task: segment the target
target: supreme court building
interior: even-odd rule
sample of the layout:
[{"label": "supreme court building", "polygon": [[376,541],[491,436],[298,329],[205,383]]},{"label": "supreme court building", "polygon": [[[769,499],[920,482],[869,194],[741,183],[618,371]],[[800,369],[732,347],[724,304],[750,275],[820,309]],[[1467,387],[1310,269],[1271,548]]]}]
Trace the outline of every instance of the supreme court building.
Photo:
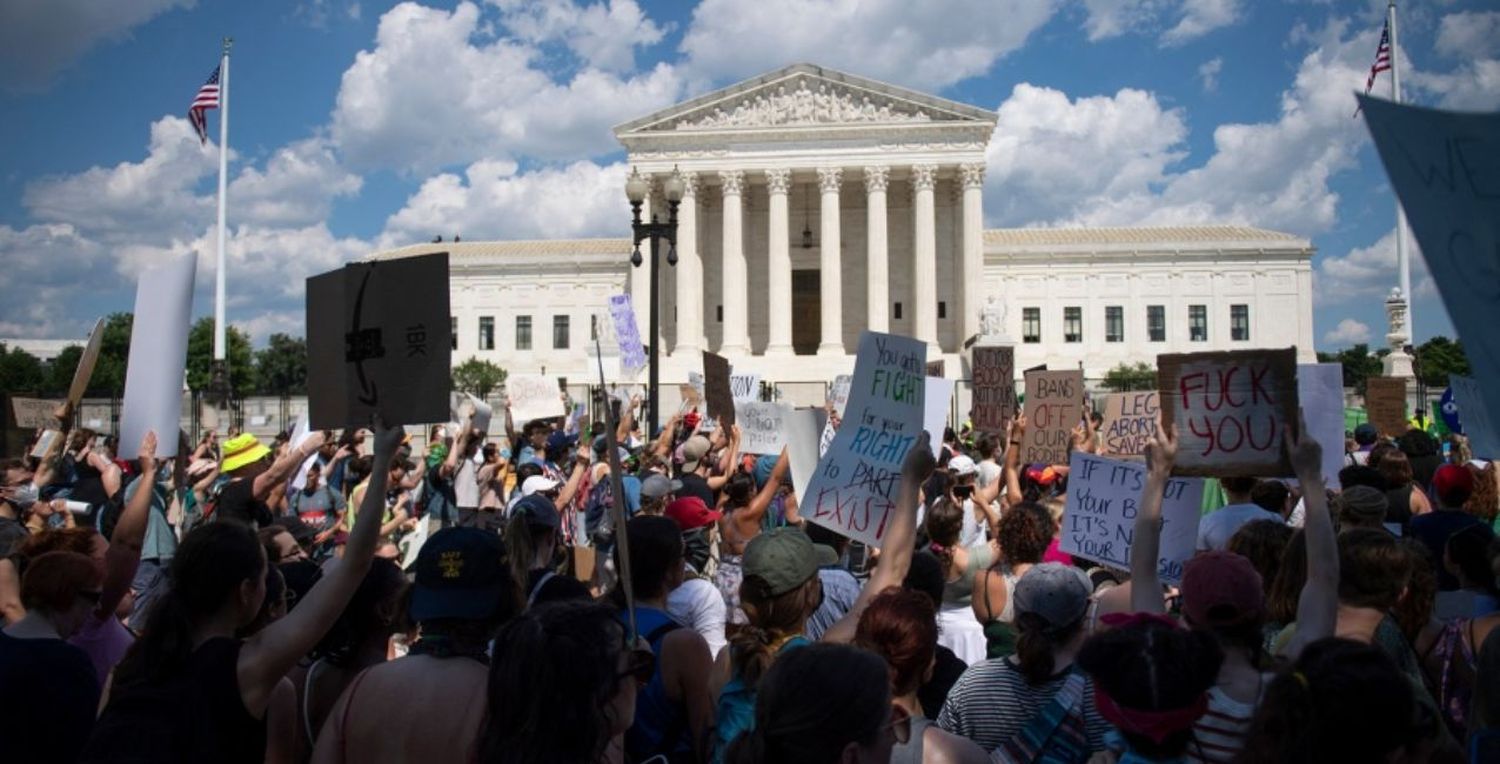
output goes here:
[{"label": "supreme court building", "polygon": [[[1082,368],[1094,380],[1119,363],[1154,363],[1157,353],[1297,346],[1304,363],[1313,358],[1311,242],[1283,233],[1230,225],[1160,228],[988,229],[983,225],[985,154],[998,117],[994,112],[821,67],[799,64],[707,94],[616,127],[630,164],[652,182],[644,214],[667,217],[661,182],[675,170],[687,186],[678,214],[677,264],[660,274],[662,381],[679,382],[701,367],[701,350],[712,350],[773,383],[820,383],[851,370],[858,337],[864,329],[910,335],[928,343],[930,359],[944,358],[947,377],[966,377],[966,341],[981,333],[1006,335],[1016,346],[1016,367]],[[629,230],[623,223],[618,239],[431,243],[380,253],[380,258],[449,251],[456,363],[477,356],[514,371],[596,379],[592,338],[597,331],[605,345],[606,375],[621,380],[606,306],[610,294],[631,293],[642,338],[647,341],[649,263],[631,268]],[[620,219],[630,210],[621,188]]]}]

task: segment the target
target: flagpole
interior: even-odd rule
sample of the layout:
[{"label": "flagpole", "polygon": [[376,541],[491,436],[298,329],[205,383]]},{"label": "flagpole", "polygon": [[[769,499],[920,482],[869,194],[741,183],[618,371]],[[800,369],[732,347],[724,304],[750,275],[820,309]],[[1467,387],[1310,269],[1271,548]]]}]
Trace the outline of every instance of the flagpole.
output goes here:
[{"label": "flagpole", "polygon": [[227,143],[229,116],[229,55],[233,40],[227,37],[223,41],[219,83],[219,106],[220,114],[218,194],[217,207],[217,245],[215,299],[215,328],[213,354],[214,392],[222,402],[227,401],[229,388],[226,364],[226,326],[225,313],[226,291],[226,264],[225,260],[226,238]]},{"label": "flagpole", "polygon": [[[1409,259],[1405,244],[1406,219],[1399,198],[1395,200],[1396,214],[1395,244],[1401,294],[1406,303],[1406,330],[1409,342],[1415,343],[1414,300],[1411,288]],[[1401,93],[1396,13],[1396,3],[1392,0],[1388,4],[1387,24],[1389,29],[1389,37],[1391,76],[1391,100],[1398,104],[1402,102]]]}]

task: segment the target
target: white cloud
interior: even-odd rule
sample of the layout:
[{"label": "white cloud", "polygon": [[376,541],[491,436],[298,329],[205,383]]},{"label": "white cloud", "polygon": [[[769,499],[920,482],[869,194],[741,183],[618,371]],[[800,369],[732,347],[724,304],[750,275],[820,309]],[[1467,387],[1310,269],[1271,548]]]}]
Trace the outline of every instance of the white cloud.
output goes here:
[{"label": "white cloud", "polygon": [[[1383,299],[1398,282],[1395,231],[1394,226],[1368,247],[1358,247],[1341,256],[1324,255],[1319,261],[1317,271],[1319,299],[1329,303],[1340,303],[1352,300]],[[1420,249],[1409,231],[1404,243],[1409,257],[1412,285],[1416,298],[1431,298],[1437,295],[1435,285],[1429,274]]]},{"label": "white cloud", "polygon": [[846,0],[763,0],[756,2],[705,0],[694,9],[693,18],[680,46],[687,58],[683,68],[708,81],[754,76],[770,69],[801,61],[815,63],[917,88],[937,89],[989,71],[996,61],[1023,46],[1031,35],[1052,17],[1061,4],[1060,0],[932,0],[915,6],[905,0],[873,0],[857,3]]},{"label": "white cloud", "polygon": [[1350,345],[1364,343],[1368,343],[1371,337],[1371,329],[1367,324],[1351,318],[1345,318],[1339,322],[1337,326],[1325,334],[1323,339],[1326,343],[1344,345]]},{"label": "white cloud", "polygon": [[80,287],[96,294],[112,286],[108,253],[99,243],[84,236],[72,225],[57,223],[31,225],[21,230],[0,224],[0,261],[5,263],[6,278],[0,281],[0,336],[29,337],[60,337],[77,336],[88,331],[82,319],[75,319],[65,307],[77,301]]},{"label": "white cloud", "polygon": [[1492,58],[1500,54],[1500,11],[1486,11],[1478,12],[1465,11],[1445,15],[1441,20],[1434,48],[1440,54],[1460,60]]},{"label": "white cloud", "polygon": [[1239,0],[1183,0],[1177,24],[1163,33],[1161,38],[1162,44],[1170,46],[1183,44],[1203,36],[1217,29],[1234,24],[1240,17]]},{"label": "white cloud", "polygon": [[[1241,19],[1240,0],[1082,0],[1086,10],[1084,28],[1090,41],[1097,41],[1132,33],[1158,35],[1162,46],[1177,46],[1201,37],[1217,29],[1234,24]],[[1170,28],[1163,30],[1163,25],[1176,21]]]},{"label": "white cloud", "polygon": [[1083,0],[1087,11],[1085,26],[1089,41],[1097,41],[1144,29],[1153,25],[1161,13],[1171,5],[1170,0]]},{"label": "white cloud", "polygon": [[321,139],[308,139],[291,143],[273,153],[264,170],[246,167],[228,188],[228,199],[233,200],[236,220],[266,225],[303,226],[328,219],[333,199],[358,194],[363,179],[340,166],[331,147]]},{"label": "white cloud", "polygon": [[521,40],[535,44],[559,42],[587,64],[607,71],[628,72],[635,68],[635,49],[655,44],[663,39],[666,30],[650,20],[634,0],[612,0],[582,6],[570,0],[537,3],[524,0],[490,0],[504,11],[502,24]]},{"label": "white cloud", "polygon": [[587,65],[566,82],[557,82],[537,65],[538,49],[515,39],[489,39],[481,28],[479,7],[465,1],[450,12],[403,2],[382,16],[374,50],[362,51],[344,74],[332,118],[331,138],[354,167],[390,167],[406,171],[425,172],[488,158],[568,159],[611,153],[618,148],[609,130],[612,125],[676,102],[684,89],[675,68],[663,62],[648,72],[623,77]]},{"label": "white cloud", "polygon": [[55,77],[101,41],[122,39],[134,28],[171,9],[192,6],[195,0],[133,0],[129,1],[69,0],[7,0],[0,4],[0,86],[13,91],[38,90],[50,85]]},{"label": "white cloud", "polygon": [[1205,92],[1215,92],[1218,85],[1218,78],[1223,68],[1223,57],[1216,57],[1199,66],[1198,73],[1201,84]]}]

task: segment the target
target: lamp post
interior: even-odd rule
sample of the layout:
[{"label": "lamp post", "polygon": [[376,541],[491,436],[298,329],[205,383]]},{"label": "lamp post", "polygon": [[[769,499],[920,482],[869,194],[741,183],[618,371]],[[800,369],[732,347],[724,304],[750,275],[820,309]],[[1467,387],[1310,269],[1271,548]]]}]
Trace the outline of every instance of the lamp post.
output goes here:
[{"label": "lamp post", "polygon": [[650,222],[642,222],[642,205],[651,188],[648,182],[633,168],[625,189],[633,214],[633,249],[631,261],[633,267],[641,267],[644,261],[638,244],[649,238],[650,265],[649,278],[649,367],[648,434],[654,438],[659,426],[659,301],[658,297],[660,241],[665,239],[669,246],[666,257],[668,265],[675,266],[677,259],[675,244],[678,224],[677,219],[678,208],[684,193],[684,183],[676,167],[663,184],[663,190],[668,206],[668,220],[664,223],[658,221],[658,215],[653,211]]}]

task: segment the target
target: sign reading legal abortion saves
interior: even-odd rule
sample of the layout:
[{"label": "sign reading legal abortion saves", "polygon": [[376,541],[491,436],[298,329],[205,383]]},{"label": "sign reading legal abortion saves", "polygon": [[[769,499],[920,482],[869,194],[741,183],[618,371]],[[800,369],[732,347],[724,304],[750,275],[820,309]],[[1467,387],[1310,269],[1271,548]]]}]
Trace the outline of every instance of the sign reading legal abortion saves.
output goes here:
[{"label": "sign reading legal abortion saves", "polygon": [[1102,423],[1099,432],[1103,453],[1114,455],[1140,455],[1144,452],[1146,442],[1156,434],[1159,409],[1159,395],[1157,391],[1110,393],[1105,398]]},{"label": "sign reading legal abortion saves", "polygon": [[1173,475],[1226,476],[1279,476],[1293,473],[1282,446],[1288,427],[1296,426],[1299,401],[1296,373],[1296,348],[1159,355],[1158,364],[1163,427],[1178,426],[1179,447]]},{"label": "sign reading legal abortion saves", "polygon": [[[1139,511],[1139,502],[1146,475],[1145,467],[1137,462],[1112,459],[1075,451],[1070,458],[1069,490],[1062,520],[1060,546],[1061,551],[1115,568],[1129,569],[1135,520]],[[1184,562],[1194,554],[1204,483],[1200,478],[1172,478],[1167,481],[1162,508],[1162,527],[1157,570],[1162,580],[1172,583],[1180,582]]]},{"label": "sign reading legal abortion saves", "polygon": [[926,345],[912,338],[866,331],[861,335],[848,405],[842,424],[806,490],[802,515],[813,522],[870,545],[880,546],[892,514],[904,459],[923,431],[924,416]]}]

